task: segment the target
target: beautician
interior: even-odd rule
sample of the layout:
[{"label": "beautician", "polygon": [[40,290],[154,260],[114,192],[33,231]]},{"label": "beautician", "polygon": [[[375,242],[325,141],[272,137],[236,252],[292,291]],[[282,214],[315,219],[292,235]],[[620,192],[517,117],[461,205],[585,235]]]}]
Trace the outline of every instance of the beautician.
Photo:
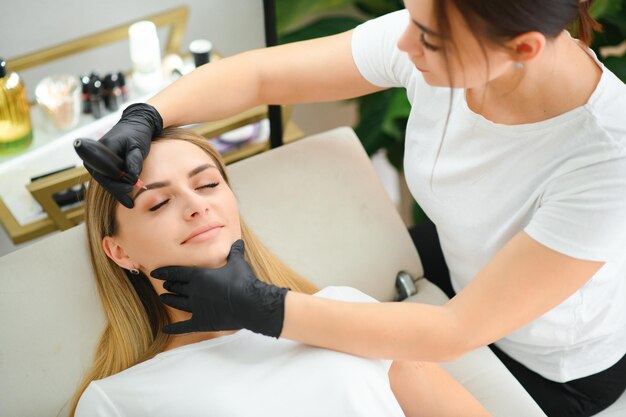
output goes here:
[{"label": "beautician", "polygon": [[[189,284],[176,286],[179,299],[175,306],[193,312],[192,320],[167,326],[169,333],[247,328],[260,333],[369,357],[440,362],[452,360],[478,347],[495,343],[493,350],[549,416],[585,416],[595,414],[615,401],[626,388],[626,86],[596,59],[588,45],[595,23],[589,14],[590,0],[406,0],[406,9],[368,22],[351,31],[330,37],[243,53],[196,69],[144,103],[130,106],[102,142],[124,158],[131,174],[138,177],[151,140],[163,127],[224,118],[260,104],[284,104],[341,100],[395,87],[405,87],[412,107],[406,134],[404,170],[412,195],[436,226],[456,296],[442,307],[410,303],[357,304],[328,301],[260,283],[241,257],[233,257],[223,269],[164,267],[152,272],[155,277]],[[94,173],[95,177],[127,207],[132,207],[132,187]],[[573,39],[565,29],[577,21],[580,40]],[[211,302],[212,309],[198,308]]]}]

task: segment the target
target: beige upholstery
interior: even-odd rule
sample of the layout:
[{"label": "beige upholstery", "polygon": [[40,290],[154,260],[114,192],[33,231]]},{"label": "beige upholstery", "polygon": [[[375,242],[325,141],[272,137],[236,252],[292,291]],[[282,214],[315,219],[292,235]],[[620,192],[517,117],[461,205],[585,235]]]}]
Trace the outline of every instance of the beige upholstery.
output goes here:
[{"label": "beige upholstery", "polygon": [[228,169],[234,191],[238,199],[242,216],[266,245],[284,261],[321,287],[339,284],[355,287],[380,300],[392,300],[395,293],[395,275],[400,270],[405,270],[415,277],[423,276],[423,272],[416,250],[406,229],[385,191],[353,131],[348,128],[334,130],[231,165]]},{"label": "beige upholstery", "polygon": [[[377,178],[358,140],[350,128],[341,128],[294,143],[235,164],[229,170],[243,215],[251,227],[279,257],[318,285],[351,285],[383,301],[393,299],[395,275],[400,270],[406,270],[416,277],[422,274],[421,265],[409,236]],[[67,402],[91,357],[93,348],[103,324],[103,317],[89,268],[83,224],[1,258],[0,259],[0,376],[0,416],[62,416],[67,414]],[[487,348],[482,348],[446,366],[496,417],[530,417],[543,415],[529,396]],[[420,302],[445,303],[445,296],[435,287],[423,279],[418,282]]]}]

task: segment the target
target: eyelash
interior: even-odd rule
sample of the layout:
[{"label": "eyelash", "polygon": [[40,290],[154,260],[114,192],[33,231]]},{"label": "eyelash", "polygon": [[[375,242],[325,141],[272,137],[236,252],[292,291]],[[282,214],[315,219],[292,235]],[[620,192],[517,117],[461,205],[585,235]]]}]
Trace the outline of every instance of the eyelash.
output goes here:
[{"label": "eyelash", "polygon": [[426,33],[422,32],[420,34],[420,41],[425,48],[434,52],[436,52],[440,50],[441,48],[437,46],[431,44],[427,41],[425,39],[425,34]]},{"label": "eyelash", "polygon": [[[162,202],[150,208],[149,210],[153,212],[158,210],[159,209],[169,201],[170,199],[168,198]],[[220,182],[214,182],[216,183],[212,183],[201,186],[197,188],[196,189],[196,190],[208,188],[214,188],[218,186]]]}]

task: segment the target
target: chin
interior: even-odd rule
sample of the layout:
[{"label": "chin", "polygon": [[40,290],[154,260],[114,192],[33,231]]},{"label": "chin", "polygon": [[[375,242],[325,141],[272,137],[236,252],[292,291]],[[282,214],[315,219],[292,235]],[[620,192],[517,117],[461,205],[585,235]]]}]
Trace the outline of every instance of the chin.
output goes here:
[{"label": "chin", "polygon": [[227,259],[230,249],[230,245],[224,245],[212,245],[208,246],[200,245],[194,251],[193,256],[189,256],[188,259],[195,266],[214,269],[222,267],[227,264]]},{"label": "chin", "polygon": [[207,268],[215,269],[220,268],[226,265],[227,263],[227,254],[223,256],[205,256],[203,260],[200,262],[199,266]]}]

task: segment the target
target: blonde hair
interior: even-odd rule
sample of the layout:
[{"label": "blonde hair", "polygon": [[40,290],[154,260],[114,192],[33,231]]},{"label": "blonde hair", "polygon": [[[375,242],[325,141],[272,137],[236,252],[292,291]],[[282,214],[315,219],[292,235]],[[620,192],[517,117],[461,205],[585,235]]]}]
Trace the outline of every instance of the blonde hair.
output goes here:
[{"label": "blonde hair", "polygon": [[[118,228],[115,212],[117,201],[93,179],[89,183],[85,199],[85,219],[91,262],[99,294],[107,320],[103,333],[97,345],[93,364],[76,390],[70,415],[74,415],[79,398],[91,381],[105,378],[153,357],[164,349],[170,337],[160,330],[171,321],[164,306],[145,274],[132,275],[112,261],[103,250],[102,239],[106,236],[114,236]],[[317,291],[316,287],[285,265],[268,250],[241,220],[241,234],[246,246],[245,257],[259,280],[296,291],[310,294]],[[229,183],[222,158],[203,137],[191,131],[179,128],[166,128],[155,141],[166,139],[181,140],[192,143],[204,150],[215,162],[225,181]]]}]

